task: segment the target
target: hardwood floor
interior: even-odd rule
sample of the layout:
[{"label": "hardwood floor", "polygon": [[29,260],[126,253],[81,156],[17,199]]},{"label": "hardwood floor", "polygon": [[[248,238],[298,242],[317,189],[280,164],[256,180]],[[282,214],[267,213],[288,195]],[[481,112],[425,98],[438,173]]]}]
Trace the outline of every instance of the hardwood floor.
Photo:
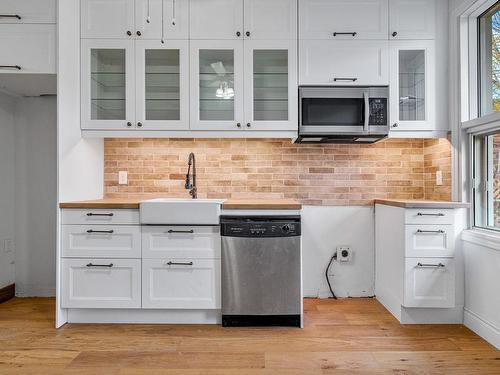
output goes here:
[{"label": "hardwood floor", "polygon": [[219,326],[155,325],[109,325],[69,324],[58,330],[54,329],[54,299],[34,299],[14,299],[0,305],[0,374],[147,374],[212,375],[258,375],[397,374],[500,374],[500,352],[463,326],[451,325],[400,325],[375,299],[322,300],[305,299],[305,329],[279,328],[223,328]]}]

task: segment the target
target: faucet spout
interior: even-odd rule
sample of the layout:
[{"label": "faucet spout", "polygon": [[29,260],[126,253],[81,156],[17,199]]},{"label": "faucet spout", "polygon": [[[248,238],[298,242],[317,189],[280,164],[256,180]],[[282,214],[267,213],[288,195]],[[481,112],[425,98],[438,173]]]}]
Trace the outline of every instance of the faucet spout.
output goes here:
[{"label": "faucet spout", "polygon": [[[188,170],[186,176],[185,189],[190,189],[189,193],[193,199],[197,198],[196,172],[196,166],[195,157],[194,153],[191,152],[189,155],[188,162]],[[192,184],[191,181],[190,177],[191,171],[191,165],[192,167]]]}]

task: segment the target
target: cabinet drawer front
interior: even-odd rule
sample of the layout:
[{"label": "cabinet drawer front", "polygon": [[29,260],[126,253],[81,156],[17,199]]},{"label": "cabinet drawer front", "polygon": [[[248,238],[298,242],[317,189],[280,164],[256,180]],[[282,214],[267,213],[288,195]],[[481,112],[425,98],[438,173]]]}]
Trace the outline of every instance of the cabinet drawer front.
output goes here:
[{"label": "cabinet drawer front", "polygon": [[0,64],[6,68],[0,68],[0,73],[39,73],[56,74],[56,25],[26,24],[19,25],[7,24],[0,24]]},{"label": "cabinet drawer front", "polygon": [[141,308],[141,261],[132,259],[62,259],[62,308]]},{"label": "cabinet drawer front", "polygon": [[62,225],[62,236],[63,242],[62,251],[63,257],[93,257],[116,258],[141,258],[141,226],[118,226],[96,225]]},{"label": "cabinet drawer front", "polygon": [[454,229],[452,225],[405,225],[406,249],[406,257],[450,257],[454,255]]},{"label": "cabinet drawer front", "polygon": [[405,224],[454,224],[454,209],[405,209]]},{"label": "cabinet drawer front", "polygon": [[320,85],[387,85],[389,81],[389,46],[388,41],[358,41],[354,43],[347,41],[304,40],[300,42],[299,66],[300,70],[299,83],[305,85],[311,84]]},{"label": "cabinet drawer front", "polygon": [[9,17],[0,17],[0,23],[28,23],[28,24],[32,23],[36,24],[43,23],[56,23],[56,0],[2,0],[0,3],[0,14],[8,16]]},{"label": "cabinet drawer front", "polygon": [[89,224],[93,225],[98,224],[104,224],[108,225],[111,224],[115,225],[134,224],[139,224],[139,210],[129,209],[63,209],[62,214],[62,224]]},{"label": "cabinet drawer front", "polygon": [[404,307],[435,308],[451,308],[455,306],[455,272],[454,259],[450,258],[406,258],[405,279]]},{"label": "cabinet drawer front", "polygon": [[142,229],[142,258],[149,258],[202,258],[209,259],[220,258],[221,242],[219,226],[144,226]]},{"label": "cabinet drawer front", "polygon": [[220,288],[220,260],[177,259],[151,259],[143,260],[142,283],[143,292],[142,304],[143,308],[203,309],[219,309],[221,305]]}]

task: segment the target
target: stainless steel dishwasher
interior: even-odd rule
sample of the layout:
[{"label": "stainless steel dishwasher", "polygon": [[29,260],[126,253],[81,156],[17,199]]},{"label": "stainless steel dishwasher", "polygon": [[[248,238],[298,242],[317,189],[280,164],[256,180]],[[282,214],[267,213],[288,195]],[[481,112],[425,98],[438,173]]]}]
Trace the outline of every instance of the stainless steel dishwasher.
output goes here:
[{"label": "stainless steel dishwasher", "polygon": [[222,325],[226,327],[233,326],[301,326],[302,305],[301,280],[301,225],[300,216],[221,216],[222,253]]}]

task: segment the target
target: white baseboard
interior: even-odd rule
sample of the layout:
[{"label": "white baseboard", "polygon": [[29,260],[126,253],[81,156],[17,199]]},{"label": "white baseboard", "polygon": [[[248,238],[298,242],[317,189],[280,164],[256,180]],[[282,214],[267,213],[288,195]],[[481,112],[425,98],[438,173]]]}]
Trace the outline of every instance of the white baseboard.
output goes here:
[{"label": "white baseboard", "polygon": [[56,297],[56,291],[55,286],[27,284],[21,284],[16,281],[16,297]]},{"label": "white baseboard", "polygon": [[483,318],[471,311],[464,307],[464,325],[473,331],[478,335],[487,341],[498,349],[500,349],[500,327],[497,327],[492,323]]}]

